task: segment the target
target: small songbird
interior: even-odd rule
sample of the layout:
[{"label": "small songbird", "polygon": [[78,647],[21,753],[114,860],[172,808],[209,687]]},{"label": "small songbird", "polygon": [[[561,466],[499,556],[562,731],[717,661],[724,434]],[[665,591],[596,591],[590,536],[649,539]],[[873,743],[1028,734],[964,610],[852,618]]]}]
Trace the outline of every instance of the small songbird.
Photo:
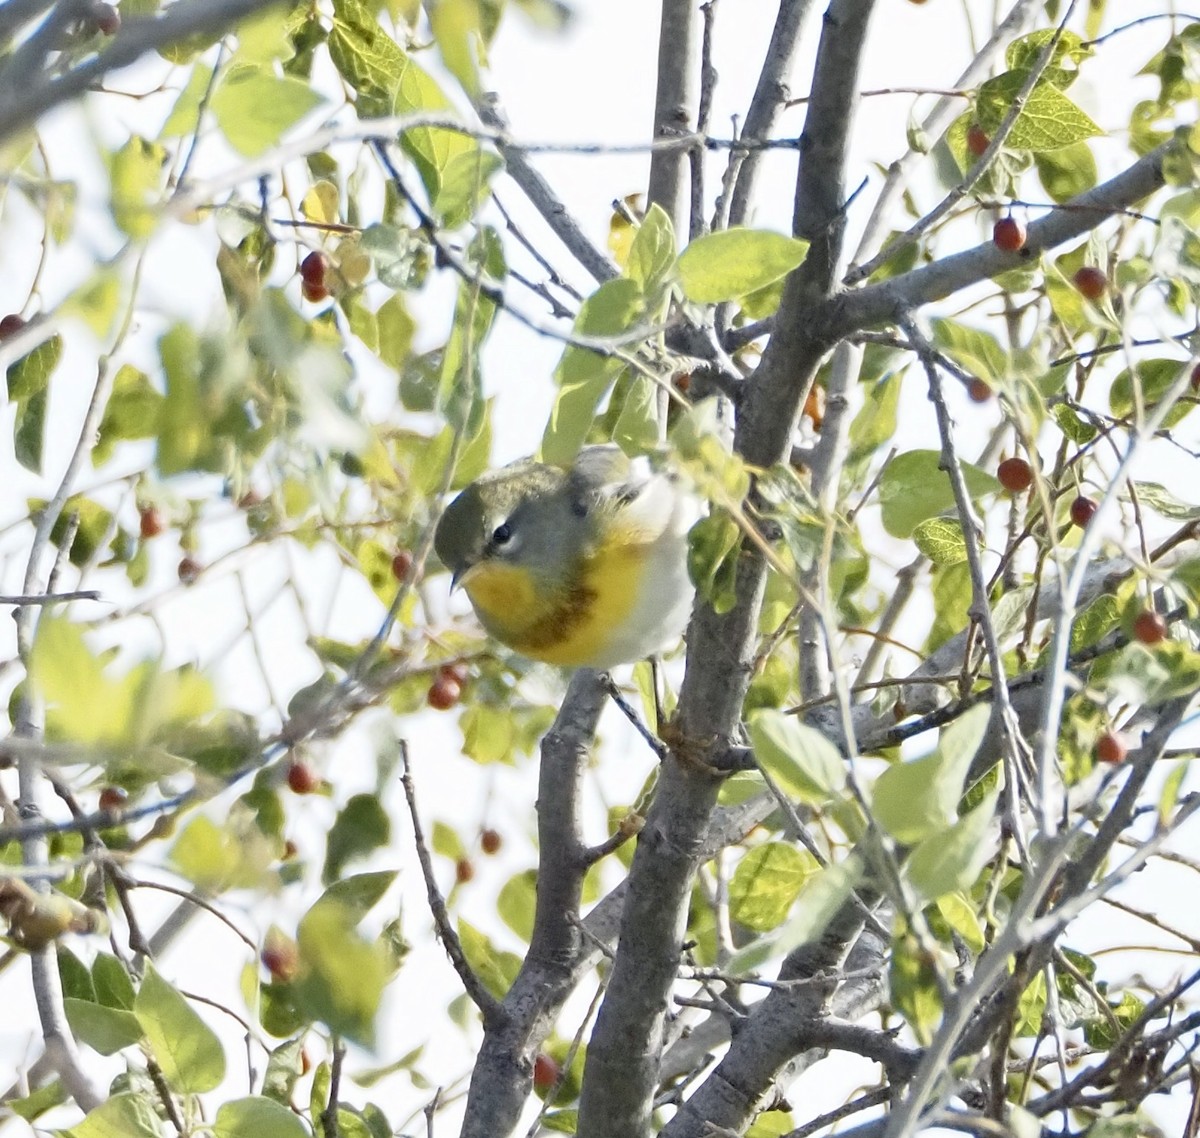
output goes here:
[{"label": "small songbird", "polygon": [[691,612],[693,590],[687,571],[687,532],[700,515],[699,502],[673,474],[652,471],[646,459],[630,460],[616,445],[585,446],[569,470],[524,459],[482,476],[460,493],[445,510],[435,533],[435,552],[452,573],[452,586],[462,585],[487,633],[525,656],[556,665],[604,669],[645,658],[679,638]]}]

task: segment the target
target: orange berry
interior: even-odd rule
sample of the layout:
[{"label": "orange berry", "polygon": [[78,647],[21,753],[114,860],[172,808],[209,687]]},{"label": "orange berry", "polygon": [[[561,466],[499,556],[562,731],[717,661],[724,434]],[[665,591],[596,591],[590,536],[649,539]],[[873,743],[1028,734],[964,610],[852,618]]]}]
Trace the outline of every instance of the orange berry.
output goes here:
[{"label": "orange berry", "polygon": [[1089,497],[1081,495],[1072,500],[1069,513],[1072,523],[1081,528],[1085,528],[1098,509],[1098,504]]},{"label": "orange berry", "polygon": [[143,539],[150,539],[161,533],[164,528],[164,522],[160,511],[155,506],[144,506],[139,513],[139,526],[140,534]]},{"label": "orange berry", "polygon": [[128,800],[128,792],[122,787],[110,785],[102,788],[98,800],[99,809],[106,813],[115,813],[121,810]]},{"label": "orange berry", "polygon": [[561,1071],[559,1063],[546,1053],[539,1053],[535,1060],[533,1075],[533,1085],[536,1092],[543,1095],[549,1093],[558,1082]]},{"label": "orange berry", "polygon": [[391,563],[391,571],[396,580],[402,582],[407,579],[413,564],[413,554],[407,550],[401,549],[394,554]]},{"label": "orange berry", "polygon": [[1018,457],[1011,457],[1002,461],[997,468],[997,477],[1004,489],[1013,494],[1022,493],[1029,488],[1033,480],[1032,468],[1025,459]]},{"label": "orange berry", "polygon": [[970,380],[967,386],[967,392],[970,399],[977,403],[984,403],[990,400],[993,394],[992,389],[983,379],[977,377]]},{"label": "orange berry", "polygon": [[427,697],[428,705],[438,710],[449,710],[458,703],[462,689],[460,684],[451,676],[440,675],[430,687]]},{"label": "orange berry", "polygon": [[982,156],[988,148],[991,140],[981,126],[973,123],[968,129],[966,137],[967,148],[972,155],[976,157]]},{"label": "orange berry", "polygon": [[294,762],[288,767],[287,778],[287,783],[292,792],[301,795],[311,794],[321,786],[321,780],[312,767],[303,762]]},{"label": "orange berry", "polygon": [[483,852],[488,855],[494,855],[499,851],[502,845],[502,837],[498,831],[490,828],[482,830],[480,837],[480,845]]},{"label": "orange berry", "polygon": [[1076,271],[1073,277],[1073,281],[1076,288],[1083,296],[1093,301],[1097,300],[1105,294],[1108,286],[1107,276],[1098,267],[1085,265]]},{"label": "orange berry", "polygon": [[993,233],[993,242],[997,248],[1009,252],[1016,252],[1024,247],[1026,239],[1026,228],[1020,220],[1011,216],[998,219],[994,226]]},{"label": "orange berry", "polygon": [[189,585],[195,581],[202,571],[202,567],[199,562],[189,555],[181,559],[177,568],[177,574],[180,581],[185,584]]},{"label": "orange berry", "polygon": [[1167,636],[1167,623],[1162,615],[1152,610],[1143,610],[1137,614],[1133,623],[1133,635],[1140,642],[1147,645],[1152,645],[1162,642]]},{"label": "orange berry", "polygon": [[1110,730],[1103,733],[1097,741],[1095,748],[1095,757],[1098,762],[1109,764],[1117,764],[1123,761],[1127,752],[1125,745],[1119,736]]}]

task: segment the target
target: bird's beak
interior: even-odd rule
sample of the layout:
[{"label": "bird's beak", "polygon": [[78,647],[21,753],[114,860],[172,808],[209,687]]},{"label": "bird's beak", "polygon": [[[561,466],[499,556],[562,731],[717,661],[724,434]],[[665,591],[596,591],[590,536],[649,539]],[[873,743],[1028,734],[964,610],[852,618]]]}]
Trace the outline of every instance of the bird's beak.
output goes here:
[{"label": "bird's beak", "polygon": [[462,563],[453,569],[451,580],[451,592],[455,591],[464,584],[464,580],[475,566],[475,562],[466,561]]}]

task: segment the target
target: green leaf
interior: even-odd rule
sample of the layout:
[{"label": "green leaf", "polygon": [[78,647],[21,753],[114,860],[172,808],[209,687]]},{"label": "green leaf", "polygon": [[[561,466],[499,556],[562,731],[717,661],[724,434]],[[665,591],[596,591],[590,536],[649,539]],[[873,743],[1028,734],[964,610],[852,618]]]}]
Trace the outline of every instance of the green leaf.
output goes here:
[{"label": "green leaf", "polygon": [[727,966],[731,973],[750,971],[759,967],[773,955],[786,954],[819,938],[854,889],[862,874],[862,864],[857,856],[851,855],[842,863],[829,865],[812,874],[802,889],[785,924],[752,942],[733,955]]},{"label": "green leaf", "polygon": [[374,871],[355,875],[336,882],[328,887],[316,904],[326,902],[338,905],[346,917],[357,925],[384,896],[393,884],[397,876],[394,871]]},{"label": "green leaf", "polygon": [[[940,454],[933,450],[912,450],[896,456],[887,466],[880,477],[878,493],[882,508],[882,520],[887,533],[900,538],[911,537],[917,525],[926,519],[940,515],[954,506],[954,494],[948,475],[940,469]],[[1000,490],[1000,484],[993,476],[972,465],[963,463],[962,470],[968,491],[973,499]]]},{"label": "green leaf", "polygon": [[770,842],[752,849],[740,861],[729,886],[730,915],[738,922],[757,932],[764,932],[775,928],[783,922],[803,886],[820,869],[813,855],[782,842]]},{"label": "green leaf", "polygon": [[657,448],[659,441],[658,421],[657,417],[658,387],[653,381],[643,375],[628,375],[629,382],[625,386],[624,396],[612,432],[612,439],[627,454],[631,456],[651,453]]},{"label": "green leaf", "polygon": [[791,1113],[785,1110],[773,1110],[764,1110],[757,1115],[746,1133],[745,1138],[781,1138],[792,1131],[795,1127],[795,1121]]},{"label": "green leaf", "polygon": [[750,736],[756,759],[789,796],[798,797],[814,805],[820,805],[839,795],[844,790],[846,778],[845,759],[838,750],[823,734],[801,722],[797,717],[770,710],[755,713],[750,722]]},{"label": "green leaf", "polygon": [[624,274],[636,282],[646,296],[650,296],[668,280],[676,257],[674,231],[670,218],[658,203],[653,203],[638,229],[631,246]]},{"label": "green leaf", "polygon": [[265,69],[240,67],[231,70],[213,92],[209,106],[220,128],[232,147],[244,156],[255,157],[277,145],[284,133],[325,100],[310,85],[296,78],[277,76]]},{"label": "green leaf", "polygon": [[230,888],[248,888],[261,884],[274,854],[264,834],[250,821],[239,814],[226,819],[224,825],[204,815],[194,817],[180,834],[170,851],[170,862],[181,875],[211,893],[219,893]]},{"label": "green leaf", "polygon": [[512,763],[516,732],[512,714],[508,708],[491,704],[475,703],[465,709],[460,718],[459,725],[463,733],[463,753],[479,764],[500,763]]},{"label": "green leaf", "polygon": [[902,934],[894,941],[889,968],[889,986],[891,1003],[908,1023],[919,1043],[928,1046],[941,1019],[942,1005],[937,979],[937,963],[930,958],[912,934]]},{"label": "green leaf", "polygon": [[[1099,126],[1059,89],[1047,82],[1040,82],[1030,94],[1005,141],[1005,146],[1013,150],[1046,151],[1058,150],[1104,133]],[[1006,71],[982,83],[977,94],[976,113],[980,124],[990,137],[998,129],[1027,78],[1026,71]]]},{"label": "green leaf", "polygon": [[143,1038],[143,1028],[134,1012],[103,1006],[96,1003],[69,997],[64,1000],[64,1009],[73,1033],[79,1040],[103,1055],[111,1055],[136,1044]]},{"label": "green leaf", "polygon": [[1038,175],[1047,194],[1055,202],[1061,204],[1092,188],[1098,180],[1098,171],[1095,159],[1088,145],[1081,141],[1059,149],[1034,153],[1034,160]]},{"label": "green leaf", "polygon": [[123,1010],[132,1010],[136,993],[127,971],[116,957],[106,953],[98,953],[92,965],[92,980],[97,1001],[101,1004],[111,1008]]},{"label": "green leaf", "polygon": [[340,878],[347,862],[366,856],[390,841],[390,820],[376,795],[361,793],[352,796],[340,810],[328,835],[325,860],[322,872],[322,880],[326,885]]},{"label": "green leaf", "polygon": [[1127,991],[1122,994],[1120,1002],[1114,1006],[1110,1005],[1111,1016],[1098,1016],[1084,1025],[1084,1038],[1088,1045],[1099,1050],[1110,1050],[1145,1011],[1145,1004],[1132,993]]},{"label": "green leaf", "polygon": [[[570,466],[585,440],[600,402],[625,365],[619,359],[570,344],[565,350],[554,375],[559,391],[541,446],[541,460],[550,464]],[[579,335],[596,337],[611,336],[627,330],[635,324],[642,312],[642,291],[635,281],[619,278],[604,283],[582,304],[573,329]]]},{"label": "green leaf", "polygon": [[1134,485],[1140,505],[1144,508],[1148,507],[1163,517],[1176,521],[1190,521],[1200,518],[1200,507],[1183,501],[1162,484],[1150,482],[1135,482]]},{"label": "green leaf", "polygon": [[134,1014],[144,1030],[148,1044],[169,1086],[182,1093],[201,1093],[215,1089],[225,1076],[225,1058],[219,1039],[179,992],[159,975],[152,964],[148,964],[134,1004]]},{"label": "green leaf", "polygon": [[850,451],[848,463],[858,463],[871,456],[895,434],[897,423],[897,412],[903,376],[899,373],[890,373],[867,391],[864,404],[851,423],[849,434]]},{"label": "green leaf", "polygon": [[[201,107],[212,77],[212,69],[201,62],[196,62],[190,69],[187,84],[179,94],[169,115],[159,133],[161,139],[177,138],[191,135],[197,130]],[[278,15],[273,10],[270,17],[278,23]]]},{"label": "green leaf", "polygon": [[1063,434],[1069,441],[1081,446],[1091,441],[1098,433],[1097,428],[1087,421],[1083,419],[1069,406],[1060,403],[1054,405],[1051,410],[1052,415]]},{"label": "green leaf", "polygon": [[157,207],[161,193],[166,152],[162,146],[134,136],[110,158],[110,170],[113,219],[120,230],[133,240],[143,240],[151,235],[157,223]]},{"label": "green leaf", "polygon": [[528,944],[533,932],[536,897],[537,873],[531,869],[514,875],[509,879],[501,889],[497,900],[497,912],[506,925]]},{"label": "green leaf", "polygon": [[1008,355],[991,333],[945,318],[936,318],[930,321],[934,344],[973,375],[991,383],[997,378],[1006,375],[1009,369]]},{"label": "green leaf", "polygon": [[[1135,389],[1132,372],[1126,368],[1114,379],[1109,392],[1109,404],[1113,415],[1119,419],[1134,418],[1140,408],[1143,414],[1150,413],[1178,380],[1187,364],[1171,359],[1149,359],[1136,363],[1137,388]],[[1195,403],[1181,399],[1168,412],[1162,424],[1164,429],[1174,426],[1193,410]]]},{"label": "green leaf", "polygon": [[1106,678],[1111,691],[1133,704],[1155,706],[1175,697],[1200,689],[1200,654],[1184,643],[1166,641],[1150,649],[1137,642],[1127,645],[1117,657]]},{"label": "green leaf", "polygon": [[479,95],[479,83],[477,54],[484,41],[480,0],[439,0],[427,9],[430,26],[446,67],[473,100]]},{"label": "green leaf", "polygon": [[219,1107],[213,1125],[212,1131],[216,1138],[308,1138],[309,1130],[293,1111],[269,1098],[254,1096],[226,1102]]},{"label": "green leaf", "polygon": [[156,437],[160,429],[164,397],[154,386],[146,374],[128,363],[119,369],[99,427],[97,442],[91,453],[93,465],[99,467],[111,458],[118,442]]},{"label": "green leaf", "polygon": [[688,566],[689,576],[698,592],[718,615],[730,611],[736,602],[736,573],[742,536],[739,526],[725,510],[714,509],[692,527],[688,535]]},{"label": "green leaf", "polygon": [[1095,644],[1120,624],[1121,605],[1116,597],[1110,594],[1102,594],[1093,601],[1087,607],[1077,618],[1071,630],[1069,652],[1076,653]]},{"label": "green leaf", "polygon": [[162,1131],[149,1096],[131,1093],[113,1095],[88,1113],[82,1121],[69,1129],[61,1132],[65,1138],[161,1138]]},{"label": "green leaf", "polygon": [[458,932],[464,953],[473,970],[490,993],[499,999],[505,995],[520,970],[521,960],[516,955],[498,950],[486,935],[465,921],[459,920]]},{"label": "green leaf", "polygon": [[977,704],[944,729],[936,749],[927,756],[888,767],[876,780],[872,796],[872,813],[877,822],[898,842],[909,846],[933,835],[942,834],[957,821],[957,808],[970,765],[984,738],[991,713],[990,704]]},{"label": "green leaf", "polygon": [[951,565],[967,560],[967,546],[961,523],[956,520],[941,518],[929,518],[915,526],[912,536],[918,550],[936,565]]},{"label": "green leaf", "polygon": [[55,736],[70,738],[85,745],[122,739],[132,715],[132,692],[121,683],[107,679],[104,661],[91,654],[81,630],[67,619],[48,615],[39,622],[30,661],[30,680],[47,704]]},{"label": "green leaf", "polygon": [[936,906],[939,914],[954,931],[960,935],[968,947],[975,953],[981,953],[986,946],[985,933],[969,896],[962,892],[955,891],[942,894],[936,899]]},{"label": "green leaf", "polygon": [[354,913],[335,901],[321,900],[314,905],[300,922],[297,935],[302,975],[291,985],[296,1004],[313,1018],[323,1021],[332,1031],[366,1047],[374,1046],[375,1020],[383,990],[391,972],[384,944],[365,940],[354,931],[358,920]]},{"label": "green leaf", "polygon": [[685,248],[678,258],[676,266],[685,293],[692,302],[706,304],[732,300],[762,288],[785,276],[803,261],[808,249],[807,242],[765,230],[733,228],[699,237]]},{"label": "green leaf", "polygon": [[987,841],[999,792],[997,787],[977,806],[951,826],[933,834],[918,844],[904,864],[905,877],[923,901],[933,900],[951,893],[969,890],[993,852],[993,845]]},{"label": "green leaf", "polygon": [[6,373],[7,392],[9,401],[15,404],[14,437],[15,456],[22,466],[34,473],[40,473],[42,457],[49,381],[61,358],[62,338],[56,333],[10,365]]}]

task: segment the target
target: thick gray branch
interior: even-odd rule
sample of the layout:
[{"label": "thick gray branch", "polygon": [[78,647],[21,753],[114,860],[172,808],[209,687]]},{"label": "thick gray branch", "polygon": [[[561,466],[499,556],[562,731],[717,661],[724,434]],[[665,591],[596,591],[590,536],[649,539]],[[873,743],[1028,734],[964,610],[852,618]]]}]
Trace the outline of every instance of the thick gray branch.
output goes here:
[{"label": "thick gray branch", "polygon": [[[769,137],[780,112],[790,97],[788,77],[800,40],[800,33],[806,16],[812,5],[812,0],[781,0],[762,68],[743,126],[741,138],[748,141],[759,141]],[[729,213],[729,225],[743,225],[748,217],[763,153],[756,148],[746,152],[738,170]]]},{"label": "thick gray branch", "polygon": [[[618,955],[590,1046],[581,1102],[579,1133],[591,1138],[634,1138],[647,1132],[658,1072],[669,993],[676,976],[690,890],[720,783],[702,767],[735,737],[749,675],[767,569],[758,554],[746,551],[738,564],[738,600],[732,611],[720,616],[699,604],[689,632],[688,664],[680,698],[677,753],[669,758],[631,866]],[[800,320],[812,298],[826,299],[833,287],[842,244],[842,173],[858,83],[858,65],[873,0],[835,0],[827,14],[804,139],[797,193],[797,225],[813,237],[813,252],[789,282],[781,308],[793,333],[771,340],[736,437],[737,449],[754,464],[768,466],[788,453],[801,399],[827,343]]]},{"label": "thick gray branch", "polygon": [[904,313],[932,301],[943,299],[965,288],[1023,264],[1041,253],[1094,230],[1102,221],[1148,197],[1164,185],[1163,162],[1174,143],[1168,142],[1152,151],[1117,176],[1063,204],[1028,227],[1027,242],[1019,253],[1005,253],[990,241],[892,279],[843,294],[833,301],[829,333],[836,339],[875,325],[896,321]]},{"label": "thick gray branch", "polygon": [[584,669],[574,674],[555,723],[542,741],[538,801],[539,859],[535,921],[530,947],[518,975],[492,1022],[485,1024],[484,1040],[472,1074],[461,1138],[493,1138],[512,1133],[531,1090],[534,1060],[564,1003],[578,982],[578,962],[584,954],[579,919],[582,882],[587,869],[579,817],[583,773],[607,690],[600,674]]},{"label": "thick gray branch", "polygon": [[[695,113],[697,69],[696,54],[698,35],[698,0],[662,0],[657,63],[657,84],[652,137],[656,139],[677,137],[691,130]],[[682,150],[672,149],[652,152],[647,195],[647,207],[656,204],[663,208],[671,219],[677,234],[688,234],[688,155]]]}]

